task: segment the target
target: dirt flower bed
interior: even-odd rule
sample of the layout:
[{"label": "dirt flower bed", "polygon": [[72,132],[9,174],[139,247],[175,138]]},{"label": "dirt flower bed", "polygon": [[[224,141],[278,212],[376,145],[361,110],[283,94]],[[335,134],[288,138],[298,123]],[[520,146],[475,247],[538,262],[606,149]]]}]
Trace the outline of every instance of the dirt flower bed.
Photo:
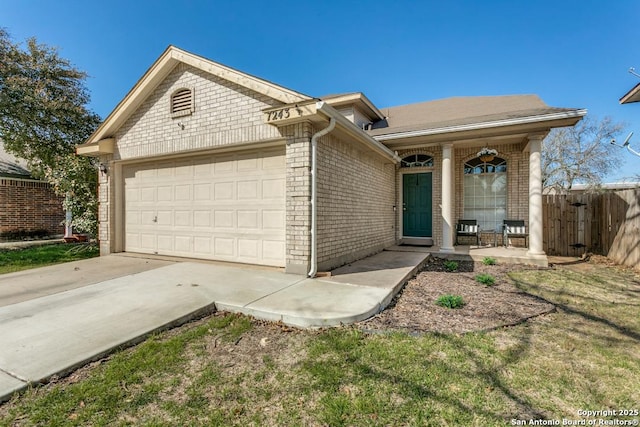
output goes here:
[{"label": "dirt flower bed", "polygon": [[[481,262],[457,261],[457,268],[454,272],[447,269],[444,259],[432,257],[423,271],[407,283],[405,287],[395,298],[387,309],[375,316],[358,324],[362,329],[370,331],[400,331],[417,333],[426,332],[455,333],[489,330],[520,323],[527,319],[554,311],[555,306],[541,299],[518,290],[507,274],[516,269],[529,269],[537,267],[508,264],[485,265]],[[465,304],[462,308],[452,309],[441,307],[435,303],[439,296],[448,294],[462,296]],[[495,278],[495,283],[492,287],[480,283],[475,279],[478,274],[489,274]]]}]

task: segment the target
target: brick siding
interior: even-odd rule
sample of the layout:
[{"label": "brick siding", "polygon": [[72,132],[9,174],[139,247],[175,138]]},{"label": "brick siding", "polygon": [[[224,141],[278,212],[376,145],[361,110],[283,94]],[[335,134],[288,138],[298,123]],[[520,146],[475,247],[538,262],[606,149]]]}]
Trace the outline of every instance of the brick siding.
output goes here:
[{"label": "brick siding", "polygon": [[305,274],[309,271],[310,249],[310,234],[311,212],[310,201],[311,187],[310,174],[311,156],[310,141],[314,130],[309,123],[301,123],[280,128],[281,134],[287,138],[286,153],[286,272],[298,274]]},{"label": "brick siding", "polygon": [[395,165],[389,160],[355,142],[337,139],[332,133],[320,139],[318,147],[318,270],[328,270],[380,251],[385,247],[395,244],[395,213],[393,207],[395,203]]},{"label": "brick siding", "polygon": [[40,234],[45,235],[56,235],[64,233],[64,224],[65,214],[62,207],[63,198],[56,196],[49,184],[40,181],[0,178],[0,237]]},{"label": "brick siding", "polygon": [[[263,123],[262,109],[282,104],[278,101],[185,64],[179,64],[131,116],[116,133],[117,150],[114,159],[146,158],[152,156],[258,141],[280,137],[278,130],[272,126]],[[190,115],[172,118],[170,111],[170,97],[178,88],[188,88],[193,90],[194,112]]]}]

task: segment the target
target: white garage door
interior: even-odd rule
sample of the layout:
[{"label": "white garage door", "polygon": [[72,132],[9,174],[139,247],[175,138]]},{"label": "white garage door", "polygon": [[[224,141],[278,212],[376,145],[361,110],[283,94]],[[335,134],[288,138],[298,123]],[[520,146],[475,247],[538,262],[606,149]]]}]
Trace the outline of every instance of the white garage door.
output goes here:
[{"label": "white garage door", "polygon": [[285,266],[285,170],[284,149],[258,152],[204,156],[168,161],[130,165],[123,167],[125,206],[125,251],[228,261],[277,266]]}]

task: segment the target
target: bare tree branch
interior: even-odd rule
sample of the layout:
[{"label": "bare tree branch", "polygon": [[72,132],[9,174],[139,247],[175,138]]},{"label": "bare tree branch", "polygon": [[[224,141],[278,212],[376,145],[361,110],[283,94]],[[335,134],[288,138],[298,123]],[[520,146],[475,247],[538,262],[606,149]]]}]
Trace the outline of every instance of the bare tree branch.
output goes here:
[{"label": "bare tree branch", "polygon": [[606,117],[600,121],[590,117],[586,117],[574,127],[553,129],[543,142],[542,159],[542,165],[543,187],[564,191],[571,189],[575,183],[584,183],[590,185],[598,185],[603,178],[622,162],[609,142],[626,128],[624,123],[614,122],[610,117]]}]

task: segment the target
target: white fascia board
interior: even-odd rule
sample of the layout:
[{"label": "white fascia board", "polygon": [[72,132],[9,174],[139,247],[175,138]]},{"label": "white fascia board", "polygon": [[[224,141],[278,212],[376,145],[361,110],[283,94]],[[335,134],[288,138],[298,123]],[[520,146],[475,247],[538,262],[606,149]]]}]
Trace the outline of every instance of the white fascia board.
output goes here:
[{"label": "white fascia board", "polygon": [[360,140],[375,151],[384,156],[397,163],[401,161],[400,157],[387,147],[366,133],[361,129],[324,101],[318,101],[316,104],[316,110],[321,112],[329,118],[335,118],[338,125],[354,137]]},{"label": "white fascia board", "polygon": [[517,125],[537,123],[549,121],[583,117],[587,112],[586,108],[567,112],[556,113],[520,118],[494,121],[479,123],[451,126],[439,128],[402,132],[372,136],[379,141],[383,141],[406,138],[441,134],[477,130]]}]

